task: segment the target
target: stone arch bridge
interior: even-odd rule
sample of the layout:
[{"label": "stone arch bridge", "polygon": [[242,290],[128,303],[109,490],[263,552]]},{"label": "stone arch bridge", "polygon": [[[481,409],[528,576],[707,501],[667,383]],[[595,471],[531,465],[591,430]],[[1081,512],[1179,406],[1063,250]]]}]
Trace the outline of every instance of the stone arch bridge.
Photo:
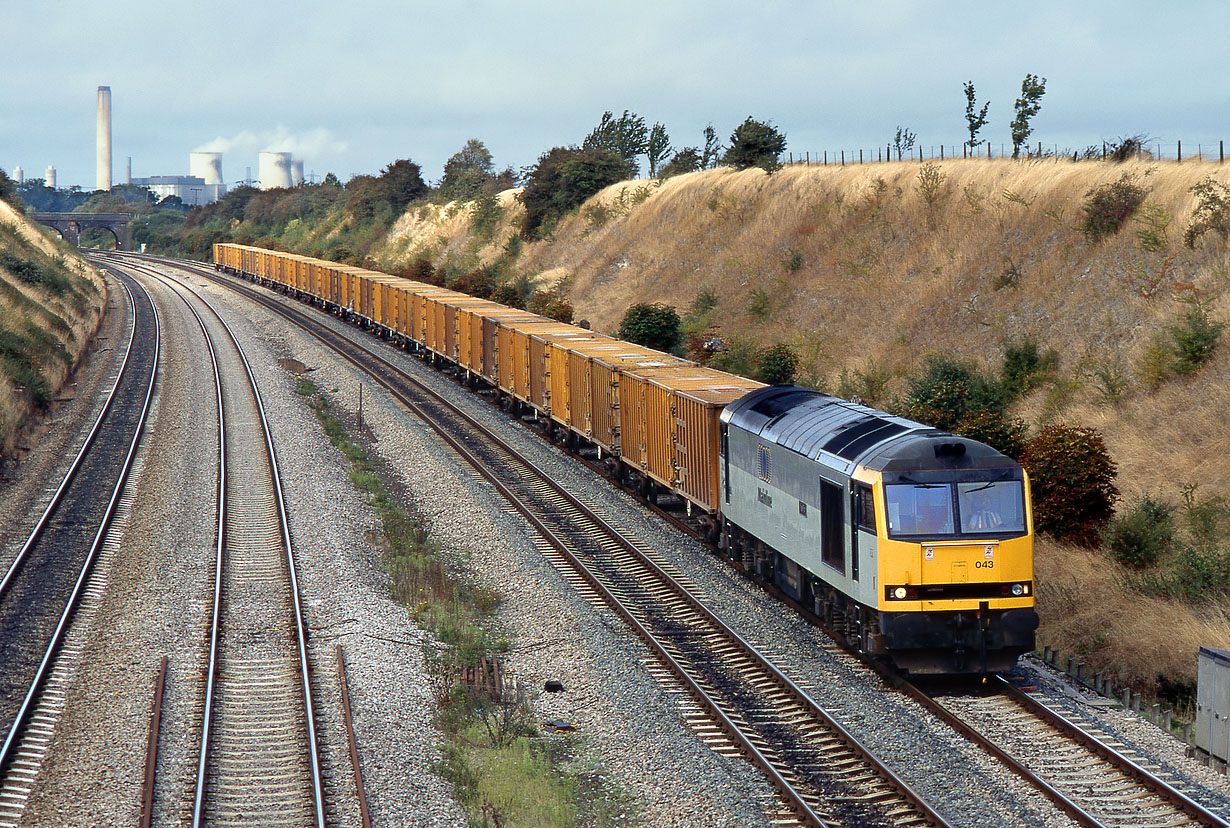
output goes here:
[{"label": "stone arch bridge", "polygon": [[115,238],[117,250],[128,251],[131,247],[130,225],[132,216],[128,213],[71,213],[33,212],[28,217],[57,231],[71,245],[78,246],[81,234],[85,229],[102,228],[110,231]]}]

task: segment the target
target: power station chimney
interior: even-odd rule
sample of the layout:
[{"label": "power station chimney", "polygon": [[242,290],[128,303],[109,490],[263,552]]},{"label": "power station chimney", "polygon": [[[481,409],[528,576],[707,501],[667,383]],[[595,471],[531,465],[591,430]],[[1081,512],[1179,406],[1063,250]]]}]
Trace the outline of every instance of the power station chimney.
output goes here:
[{"label": "power station chimney", "polygon": [[132,158],[128,156],[127,160],[126,177],[125,183],[128,187],[132,185]]},{"label": "power station chimney", "polygon": [[97,190],[110,191],[112,184],[111,116],[111,91],[109,86],[99,86],[97,96]]},{"label": "power station chimney", "polygon": [[52,190],[56,190],[56,170],[54,165],[50,165],[46,168],[45,177],[45,185]]}]

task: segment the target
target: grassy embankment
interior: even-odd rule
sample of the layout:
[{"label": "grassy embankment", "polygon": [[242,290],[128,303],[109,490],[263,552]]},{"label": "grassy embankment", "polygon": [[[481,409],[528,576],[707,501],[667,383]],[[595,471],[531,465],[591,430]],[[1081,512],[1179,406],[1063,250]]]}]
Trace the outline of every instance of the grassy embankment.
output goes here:
[{"label": "grassy embankment", "polygon": [[389,476],[376,457],[369,455],[358,432],[349,432],[329,398],[310,381],[300,378],[296,390],[308,400],[329,440],[348,459],[350,483],[367,496],[369,505],[382,522],[378,542],[394,594],[431,638],[423,650],[436,706],[435,720],[446,739],[436,771],[453,784],[456,795],[474,826],[528,825],[552,828],[584,824],[600,826],[610,824],[611,792],[595,788],[588,774],[576,772],[572,746],[541,737],[533,711],[531,691],[518,682],[507,682],[501,694],[462,682],[462,669],[477,667],[483,658],[503,657],[511,646],[494,614],[501,596],[472,583],[454,553],[444,549],[432,538],[429,525],[413,505],[413,492],[400,496],[384,482]]},{"label": "grassy embankment", "polygon": [[0,202],[0,454],[10,454],[16,446],[22,429],[33,413],[47,411],[65,380],[77,364],[101,320],[104,303],[104,283],[90,266],[61,243],[53,241],[5,202]]},{"label": "grassy embankment", "polygon": [[[779,172],[713,170],[657,182],[630,182],[608,188],[558,225],[549,239],[518,245],[510,267],[507,252],[521,211],[506,192],[495,232],[472,233],[467,209],[430,207],[409,211],[373,254],[390,266],[424,255],[440,270],[455,272],[500,262],[543,285],[557,284],[595,329],[613,334],[626,307],[635,302],[665,302],[685,311],[702,299],[692,324],[720,335],[738,351],[785,341],[799,353],[801,380],[830,391],[856,392],[881,406],[899,396],[927,353],[954,356],[993,374],[1002,363],[1005,344],[1027,341],[1058,354],[1058,365],[1011,410],[1035,431],[1050,422],[1100,429],[1119,471],[1117,483],[1126,504],[1146,493],[1175,507],[1183,518],[1181,489],[1193,485],[1215,529],[1210,554],[1224,567],[1230,546],[1219,498],[1230,498],[1230,453],[1224,452],[1224,413],[1230,400],[1230,346],[1222,344],[1195,374],[1167,377],[1159,368],[1156,344],[1197,300],[1214,321],[1230,319],[1230,250],[1224,237],[1209,232],[1190,250],[1182,238],[1198,202],[1191,188],[1208,176],[1230,183],[1230,173],[1215,164],[959,161],[940,162],[929,186],[918,163],[785,168]],[[1150,573],[1124,569],[1106,553],[1039,540],[1037,560],[1042,641],[1087,659],[1091,667],[1148,691],[1160,680],[1194,681],[1198,645],[1230,646],[1230,601],[1222,591],[1180,601],[1155,587],[1171,567],[1185,566],[1180,545]],[[1148,192],[1143,208],[1116,233],[1095,242],[1079,229],[1089,191],[1127,175]]]}]

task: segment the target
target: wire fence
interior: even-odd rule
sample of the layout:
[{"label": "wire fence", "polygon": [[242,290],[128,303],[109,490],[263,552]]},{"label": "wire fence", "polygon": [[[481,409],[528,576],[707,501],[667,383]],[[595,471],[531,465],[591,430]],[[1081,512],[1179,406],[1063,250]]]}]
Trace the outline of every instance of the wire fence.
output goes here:
[{"label": "wire fence", "polygon": [[[984,142],[972,149],[966,144],[917,145],[907,148],[888,144],[871,149],[829,150],[817,152],[787,153],[786,164],[833,165],[880,163],[887,161],[941,161],[966,158],[1013,158],[1012,145]],[[1133,153],[1139,161],[1170,161],[1176,163],[1198,162],[1224,164],[1225,158],[1224,139],[1208,143],[1185,144],[1182,140],[1173,143],[1153,142],[1139,144]],[[1020,149],[1019,158],[1030,159],[1053,158],[1059,160],[1103,160],[1114,157],[1119,145],[1106,142],[1079,150],[1038,143]]]}]

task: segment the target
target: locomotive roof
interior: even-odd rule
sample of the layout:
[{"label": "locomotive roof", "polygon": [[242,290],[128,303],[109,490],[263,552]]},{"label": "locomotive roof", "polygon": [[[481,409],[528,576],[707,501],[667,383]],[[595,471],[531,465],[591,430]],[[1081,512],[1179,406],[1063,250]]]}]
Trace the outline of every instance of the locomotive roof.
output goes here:
[{"label": "locomotive roof", "polygon": [[1014,461],[984,444],[866,406],[797,386],[777,385],[757,389],[725,407],[721,420],[815,460],[831,455],[867,468],[884,471],[903,471],[943,468],[1011,468],[1017,465]]}]

